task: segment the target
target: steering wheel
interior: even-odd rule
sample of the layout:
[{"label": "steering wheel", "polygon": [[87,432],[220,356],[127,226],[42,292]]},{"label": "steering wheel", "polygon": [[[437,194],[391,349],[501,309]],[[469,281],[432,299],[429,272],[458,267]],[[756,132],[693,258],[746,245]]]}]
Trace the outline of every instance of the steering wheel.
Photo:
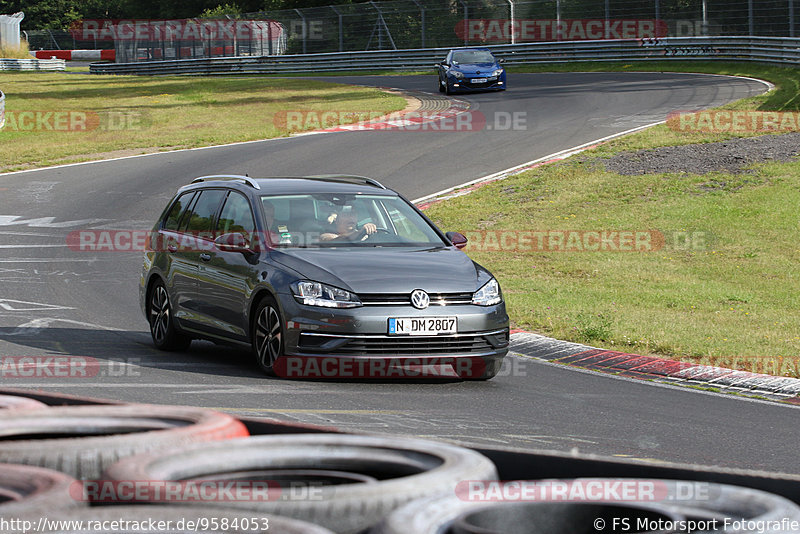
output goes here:
[{"label": "steering wheel", "polygon": [[358,241],[362,241],[368,239],[373,235],[377,233],[382,233],[388,235],[392,235],[387,229],[381,228],[377,228],[375,233],[371,234],[367,233],[366,228],[361,228],[354,238],[353,240]]}]

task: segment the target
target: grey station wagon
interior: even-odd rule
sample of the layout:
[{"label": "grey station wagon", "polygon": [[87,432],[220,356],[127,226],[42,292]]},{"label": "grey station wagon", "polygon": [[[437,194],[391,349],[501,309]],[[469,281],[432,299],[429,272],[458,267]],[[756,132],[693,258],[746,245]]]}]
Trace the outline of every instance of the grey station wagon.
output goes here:
[{"label": "grey station wagon", "polygon": [[324,176],[255,179],[243,175],[199,177],[178,191],[163,212],[149,237],[140,284],[140,300],[156,347],[165,350],[186,350],[193,338],[244,346],[251,350],[259,367],[267,374],[300,378],[388,378],[445,377],[484,380],[497,375],[509,345],[509,320],[499,285],[492,274],[461,251],[467,239],[457,232],[442,233],[421,211],[399,194],[366,177]]}]

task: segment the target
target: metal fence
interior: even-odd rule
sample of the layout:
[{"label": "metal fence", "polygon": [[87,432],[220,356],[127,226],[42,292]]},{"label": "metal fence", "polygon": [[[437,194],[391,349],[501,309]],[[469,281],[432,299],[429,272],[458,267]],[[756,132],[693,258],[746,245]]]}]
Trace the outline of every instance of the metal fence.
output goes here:
[{"label": "metal fence", "polygon": [[[510,45],[497,45],[489,47],[496,56],[504,59],[507,66],[536,63],[611,61],[683,60],[688,59],[755,61],[794,66],[800,64],[800,38],[691,37],[685,38],[644,39],[574,42],[530,43]],[[90,72],[100,74],[269,74],[377,70],[432,70],[434,63],[443,60],[449,48],[309,54],[250,58],[224,58],[120,64],[91,64]]]},{"label": "metal fence", "polygon": [[[795,0],[378,0],[362,3],[245,14],[245,19],[274,21],[282,27],[286,41],[286,55],[330,52],[419,49],[473,45],[492,45],[550,41],[581,41],[601,39],[664,37],[747,36],[794,37],[796,32],[795,17]],[[66,49],[113,48],[108,42],[76,39],[75,33],[49,31],[37,32],[27,31],[30,49]]]}]

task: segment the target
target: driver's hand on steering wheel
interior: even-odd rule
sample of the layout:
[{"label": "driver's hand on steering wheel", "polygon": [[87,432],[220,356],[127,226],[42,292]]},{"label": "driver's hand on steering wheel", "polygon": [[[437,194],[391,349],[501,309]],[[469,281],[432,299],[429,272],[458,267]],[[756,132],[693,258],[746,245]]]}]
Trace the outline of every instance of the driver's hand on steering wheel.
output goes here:
[{"label": "driver's hand on steering wheel", "polygon": [[369,222],[371,223],[367,223],[363,226],[362,230],[366,232],[367,235],[373,234],[377,232],[377,226],[373,223]]}]

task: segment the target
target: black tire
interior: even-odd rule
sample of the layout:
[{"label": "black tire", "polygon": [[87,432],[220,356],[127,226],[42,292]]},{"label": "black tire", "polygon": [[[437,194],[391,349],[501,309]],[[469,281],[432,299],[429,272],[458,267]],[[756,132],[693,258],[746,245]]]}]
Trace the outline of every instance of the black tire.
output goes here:
[{"label": "black tire", "polygon": [[266,295],[259,303],[254,314],[251,330],[251,343],[253,355],[258,366],[263,372],[270,376],[275,376],[274,366],[276,361],[284,355],[285,343],[285,331],[280,310],[274,298]]},{"label": "black tire", "polygon": [[451,88],[449,83],[445,80],[445,85],[444,92],[446,95],[450,95],[453,94],[452,88]]},{"label": "black tire", "polygon": [[[268,501],[242,501],[225,503],[239,508],[278,514],[316,523],[341,534],[361,532],[377,523],[390,511],[413,499],[453,494],[459,481],[496,479],[498,473],[490,460],[474,451],[442,443],[395,437],[379,437],[327,434],[300,434],[291,436],[261,436],[185,448],[168,452],[152,453],[125,459],[108,469],[105,475],[110,480],[191,480],[195,478],[218,480],[239,480],[243,472],[252,479],[271,480],[279,478],[289,485],[293,474],[300,472],[295,479],[306,484],[307,494],[281,493],[278,498]],[[341,484],[309,483],[307,473],[310,468],[318,473],[328,473],[327,481],[339,477]],[[353,483],[353,479],[360,476],[376,479],[368,483]]]},{"label": "black tire", "polygon": [[0,411],[11,411],[37,409],[43,409],[49,407],[45,404],[32,398],[17,396],[0,394]]},{"label": "black tire", "polygon": [[[652,493],[657,499],[637,502],[631,501],[616,503],[599,501],[583,502],[489,502],[477,500],[472,501],[452,495],[433,500],[420,499],[394,511],[374,530],[372,534],[397,534],[411,532],[418,534],[437,534],[443,532],[463,532],[467,526],[480,526],[482,530],[475,530],[489,534],[497,532],[507,534],[515,533],[513,520],[530,529],[523,532],[539,532],[522,516],[544,519],[549,515],[553,521],[545,525],[547,532],[597,531],[586,523],[581,529],[576,524],[569,528],[557,528],[557,523],[576,518],[575,510],[569,508],[579,504],[593,505],[614,504],[633,508],[638,507],[695,520],[716,520],[720,531],[725,517],[731,520],[743,519],[759,522],[776,521],[779,525],[782,518],[800,520],[800,507],[782,497],[753,489],[714,483],[647,479],[574,479],[548,482],[562,482],[571,484],[616,481],[657,485]],[[590,519],[600,516],[598,512],[583,515]],[[628,514],[637,512],[631,508]],[[539,484],[546,481],[531,481]],[[614,515],[620,517],[619,511]]]},{"label": "black tire", "polygon": [[154,345],[160,350],[169,351],[184,351],[189,349],[192,338],[176,330],[169,294],[163,282],[159,280],[153,284],[148,299],[148,321]]},{"label": "black tire", "polygon": [[146,405],[120,405],[116,406],[87,406],[53,407],[43,410],[0,413],[0,426],[3,430],[3,441],[0,447],[0,462],[38,466],[58,470],[76,478],[97,478],[106,467],[124,457],[152,450],[176,447],[198,442],[235,438],[249,435],[245,426],[229,415],[199,408]]},{"label": "black tire", "polygon": [[445,92],[445,88],[440,75],[438,78],[438,91],[441,93]]},{"label": "black tire", "polygon": [[72,497],[71,492],[79,482],[66,474],[53,470],[21,465],[0,464],[0,517],[10,518],[25,514],[41,513],[42,509],[49,511],[85,506],[82,502]]},{"label": "black tire", "polygon": [[[48,508],[44,508],[37,514],[27,515],[21,518],[37,525],[42,515],[46,515],[49,524],[60,522],[107,523],[109,527],[115,526],[111,522],[124,522],[143,525],[140,529],[130,529],[110,528],[86,530],[63,530],[59,528],[46,529],[39,532],[71,534],[79,532],[91,532],[95,534],[112,534],[140,532],[153,532],[147,523],[151,520],[166,526],[170,521],[169,528],[160,528],[156,531],[163,534],[182,534],[196,532],[207,534],[242,533],[259,534],[333,534],[330,530],[305,522],[279,516],[244,511],[237,509],[219,507],[206,509],[200,507],[152,505],[127,505],[115,506],[92,507],[52,513]],[[186,524],[191,520],[198,528],[191,528]],[[223,528],[222,521],[226,521],[228,528]]]}]

